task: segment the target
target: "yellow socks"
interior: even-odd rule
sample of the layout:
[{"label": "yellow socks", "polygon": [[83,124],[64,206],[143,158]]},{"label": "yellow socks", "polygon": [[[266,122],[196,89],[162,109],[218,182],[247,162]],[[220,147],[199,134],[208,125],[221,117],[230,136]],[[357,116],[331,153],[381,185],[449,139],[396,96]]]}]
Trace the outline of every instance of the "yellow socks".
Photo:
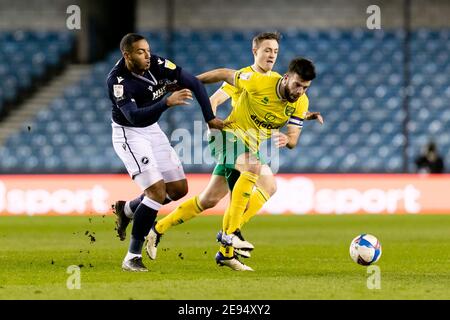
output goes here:
[{"label": "yellow socks", "polygon": [[222,229],[223,233],[224,231],[225,233],[228,228],[229,224],[230,213],[229,215],[230,209],[230,207],[228,206],[225,211],[223,218],[223,222]]},{"label": "yellow socks", "polygon": [[173,211],[165,217],[157,222],[156,227],[156,231],[161,234],[165,233],[170,227],[178,225],[182,223],[191,219],[203,211],[203,209],[199,202],[198,196],[193,197],[187,200],[181,204]]},{"label": "yellow socks", "polygon": [[252,192],[252,193],[249,200],[247,209],[243,214],[241,220],[240,229],[246,223],[255,215],[258,213],[265,203],[269,200],[270,196],[270,195],[265,192],[262,188],[258,187]]},{"label": "yellow socks", "polygon": [[[228,224],[226,232],[228,234],[232,233],[240,227],[242,215],[244,212],[249,201],[254,186],[258,178],[258,175],[247,171],[242,172],[235,185],[232,192],[230,206],[229,204],[229,209],[225,214],[229,216]],[[224,215],[224,221],[226,218]]]},{"label": "yellow socks", "polygon": [[224,257],[229,258],[233,257],[234,255],[234,250],[232,246],[227,246],[221,245],[219,249],[219,250],[223,255]]}]

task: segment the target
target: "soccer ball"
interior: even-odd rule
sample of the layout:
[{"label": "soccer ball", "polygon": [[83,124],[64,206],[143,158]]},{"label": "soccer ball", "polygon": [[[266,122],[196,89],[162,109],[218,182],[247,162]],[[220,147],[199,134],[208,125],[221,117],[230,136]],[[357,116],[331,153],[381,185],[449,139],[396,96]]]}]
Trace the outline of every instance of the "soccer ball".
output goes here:
[{"label": "soccer ball", "polygon": [[377,262],[381,256],[382,251],[380,242],[378,240],[375,236],[368,234],[361,234],[353,239],[350,245],[350,255],[353,261],[361,265],[366,266],[373,264]]}]

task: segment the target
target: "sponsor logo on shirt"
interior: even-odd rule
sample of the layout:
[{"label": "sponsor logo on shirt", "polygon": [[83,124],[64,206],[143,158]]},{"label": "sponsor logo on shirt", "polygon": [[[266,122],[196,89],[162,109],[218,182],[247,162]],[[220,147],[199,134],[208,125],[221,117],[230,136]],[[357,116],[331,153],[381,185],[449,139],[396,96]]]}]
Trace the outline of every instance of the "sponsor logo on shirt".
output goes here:
[{"label": "sponsor logo on shirt", "polygon": [[277,126],[272,124],[271,121],[275,120],[275,116],[273,114],[269,113],[264,117],[271,119],[270,121],[266,121],[269,120],[267,118],[265,122],[264,120],[257,119],[259,118],[255,115],[251,115],[251,118],[255,124],[258,128],[263,128],[271,130],[276,129],[278,129],[282,126],[280,125]]},{"label": "sponsor logo on shirt", "polygon": [[264,117],[267,122],[273,122],[276,118],[276,116],[272,113],[268,112],[270,113],[266,113],[266,115]]},{"label": "sponsor logo on shirt", "polygon": [[153,100],[157,99],[162,96],[166,93],[166,88],[164,87],[161,88],[153,92]]}]

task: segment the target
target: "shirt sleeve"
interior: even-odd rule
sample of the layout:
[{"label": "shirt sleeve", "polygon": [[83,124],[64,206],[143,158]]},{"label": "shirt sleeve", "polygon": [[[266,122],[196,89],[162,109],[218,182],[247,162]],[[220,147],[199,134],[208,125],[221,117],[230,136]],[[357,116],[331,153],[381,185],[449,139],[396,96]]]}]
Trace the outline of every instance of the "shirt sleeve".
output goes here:
[{"label": "shirt sleeve", "polygon": [[255,84],[258,80],[258,74],[254,72],[247,72],[237,71],[234,76],[234,80],[235,88],[238,90],[245,90],[249,92],[253,92],[254,90]]},{"label": "shirt sleeve", "polygon": [[133,98],[129,103],[122,106],[120,109],[122,113],[126,118],[129,122],[135,125],[144,125],[148,126],[158,121],[164,111],[168,109],[167,103],[167,99],[163,97],[163,99],[153,104],[138,108]]},{"label": "shirt sleeve", "polygon": [[120,77],[114,77],[108,80],[108,87],[109,95],[113,103],[115,103],[119,108],[127,104],[132,101],[133,97],[133,93],[132,89],[127,80],[119,76]]},{"label": "shirt sleeve", "polygon": [[220,88],[220,90],[221,90],[231,98],[240,91],[239,90],[233,86],[229,84],[226,82],[224,82]]},{"label": "shirt sleeve", "polygon": [[180,76],[181,71],[181,67],[178,66],[174,63],[168,59],[166,59],[158,57],[157,62],[157,63],[161,65],[161,69],[164,77],[172,81],[178,79]]}]

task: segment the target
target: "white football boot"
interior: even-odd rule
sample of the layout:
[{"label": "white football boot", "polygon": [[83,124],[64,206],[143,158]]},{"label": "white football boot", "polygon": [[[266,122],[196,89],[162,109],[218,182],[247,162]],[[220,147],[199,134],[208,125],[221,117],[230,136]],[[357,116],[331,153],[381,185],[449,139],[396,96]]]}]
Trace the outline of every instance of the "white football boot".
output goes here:
[{"label": "white football boot", "polygon": [[252,268],[246,265],[240,261],[239,260],[235,254],[233,257],[228,258],[226,257],[219,251],[216,255],[215,257],[216,263],[220,266],[226,266],[236,271],[254,271]]}]

